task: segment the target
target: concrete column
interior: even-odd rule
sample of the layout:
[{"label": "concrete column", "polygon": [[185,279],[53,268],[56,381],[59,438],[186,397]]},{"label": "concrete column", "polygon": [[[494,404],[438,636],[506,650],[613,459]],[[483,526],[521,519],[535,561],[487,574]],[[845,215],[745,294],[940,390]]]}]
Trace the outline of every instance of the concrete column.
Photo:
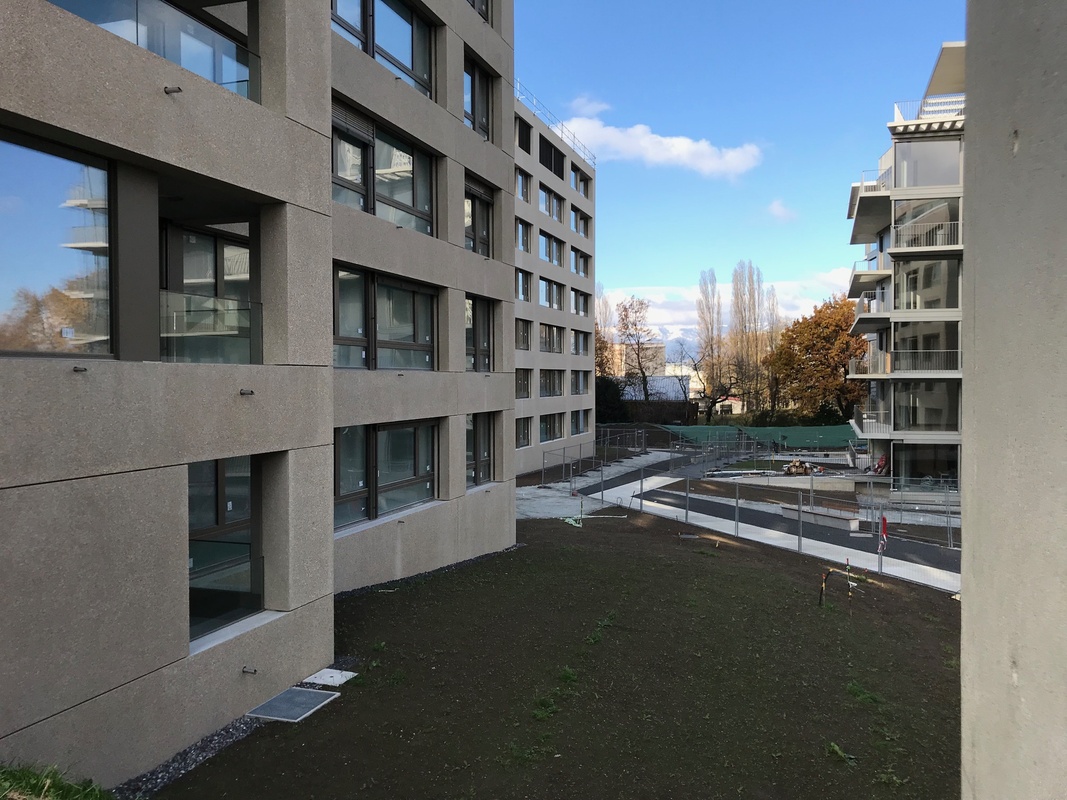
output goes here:
[{"label": "concrete column", "polygon": [[437,215],[437,222],[439,237],[461,248],[465,248],[465,219],[463,202],[465,189],[465,167],[451,158],[442,158],[438,160]]},{"label": "concrete column", "polygon": [[156,174],[118,161],[115,167],[114,207],[113,211],[115,238],[111,251],[111,268],[116,278],[113,306],[116,319],[112,327],[116,332],[115,351],[120,359],[132,361],[158,361],[160,357],[160,263],[158,182]]},{"label": "concrete column", "polygon": [[463,90],[465,53],[463,42],[455,31],[445,26],[437,27],[435,70],[436,82],[436,101],[461,122],[464,118],[464,94]]},{"label": "concrete column", "polygon": [[438,490],[440,499],[449,500],[461,497],[466,493],[466,419],[465,415],[443,417],[439,427],[439,446],[440,450],[438,466],[439,474]]},{"label": "concrete column", "polygon": [[273,204],[261,207],[259,225],[259,261],[261,296],[263,307],[263,363],[277,365],[314,365],[327,366],[332,364],[332,231],[330,217],[289,204]]},{"label": "concrete column", "polygon": [[438,336],[439,370],[449,372],[466,372],[466,327],[465,306],[466,296],[464,292],[456,289],[442,289],[439,295],[438,310],[439,319]]},{"label": "concrete column", "polygon": [[515,476],[515,421],[516,415],[514,409],[507,409],[495,415],[493,460],[494,466],[494,480],[501,481],[512,480]]},{"label": "concrete column", "polygon": [[264,607],[269,610],[290,611],[333,593],[333,445],[298,449],[259,456],[261,491],[261,539],[264,573]]}]

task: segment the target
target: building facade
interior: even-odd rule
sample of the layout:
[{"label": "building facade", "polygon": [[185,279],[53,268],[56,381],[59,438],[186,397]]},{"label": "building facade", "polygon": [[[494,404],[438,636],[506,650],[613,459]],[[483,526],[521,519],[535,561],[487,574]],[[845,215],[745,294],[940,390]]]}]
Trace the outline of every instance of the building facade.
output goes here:
[{"label": "building facade", "polygon": [[0,693],[0,761],[44,761],[111,785],[141,772],[333,661],[333,593],[411,575],[510,546],[514,541],[514,282],[513,28],[511,0],[369,0],[363,4],[269,0],[216,4],[195,0],[13,0],[0,6],[0,243],[0,505],[4,662]]},{"label": "building facade", "polygon": [[852,424],[859,437],[870,441],[870,462],[878,474],[891,475],[893,491],[950,493],[958,498],[961,439],[962,352],[960,338],[964,239],[962,209],[965,102],[963,42],[944,44],[923,99],[896,104],[893,121],[887,123],[893,142],[874,169],[852,186],[848,217],[853,220],[852,243],[866,245],[865,258],[854,265],[847,295],[856,300],[856,318],[851,332],[867,336],[868,355],[850,363],[849,378],[868,382],[869,400],[857,408]]},{"label": "building facade", "polygon": [[[590,455],[595,432],[594,352],[595,166],[594,157],[582,144],[557,125],[549,126],[554,118],[519,85],[515,107],[515,446],[517,474],[541,469],[547,454],[568,449]],[[548,456],[550,465],[560,463],[561,455]]]}]

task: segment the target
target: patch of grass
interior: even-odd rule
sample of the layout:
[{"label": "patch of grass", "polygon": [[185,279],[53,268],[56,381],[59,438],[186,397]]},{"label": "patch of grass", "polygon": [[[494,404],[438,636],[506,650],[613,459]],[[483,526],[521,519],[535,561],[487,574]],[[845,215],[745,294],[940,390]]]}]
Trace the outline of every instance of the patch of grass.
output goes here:
[{"label": "patch of grass", "polygon": [[524,747],[513,741],[506,746],[504,757],[500,759],[502,762],[520,765],[525,765],[543,760],[547,756],[552,753],[554,749],[543,744]]},{"label": "patch of grass", "polygon": [[532,714],[536,720],[543,721],[558,713],[560,709],[556,703],[554,694],[550,694],[538,699]]},{"label": "patch of grass", "polygon": [[947,669],[955,671],[959,671],[961,666],[959,657],[952,657],[944,660],[944,665]]},{"label": "patch of grass", "polygon": [[866,689],[855,681],[850,681],[846,688],[849,694],[861,702],[869,703],[873,705],[881,705],[885,703],[884,698],[877,694]]},{"label": "patch of grass", "polygon": [[826,751],[827,755],[835,757],[846,763],[850,767],[854,767],[856,764],[856,757],[845,752],[839,745],[834,742],[829,742],[826,747]]},{"label": "patch of grass", "polygon": [[616,617],[616,611],[610,611],[606,616],[597,622],[594,631],[584,639],[587,644],[597,644],[603,639],[603,631],[613,625]]},{"label": "patch of grass", "polygon": [[875,774],[874,783],[890,786],[895,788],[905,785],[910,780],[907,778],[902,778],[895,773],[893,764],[888,764]]},{"label": "patch of grass", "polygon": [[74,783],[66,780],[60,772],[53,767],[38,768],[26,766],[0,766],[0,797],[4,800],[113,800],[113,795],[88,781]]},{"label": "patch of grass", "polygon": [[398,686],[403,684],[407,679],[406,672],[402,669],[399,668],[390,673],[386,680],[387,685]]},{"label": "patch of grass", "polygon": [[384,652],[386,649],[386,641],[381,641],[373,644],[371,649],[375,652]]},{"label": "patch of grass", "polygon": [[578,675],[577,671],[567,666],[564,666],[559,676],[559,680],[564,683],[576,683],[578,679]]}]

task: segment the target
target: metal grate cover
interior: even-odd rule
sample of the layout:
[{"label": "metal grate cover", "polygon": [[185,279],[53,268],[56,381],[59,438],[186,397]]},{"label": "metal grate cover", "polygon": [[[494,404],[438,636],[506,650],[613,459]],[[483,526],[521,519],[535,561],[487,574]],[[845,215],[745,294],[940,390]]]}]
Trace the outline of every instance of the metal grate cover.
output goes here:
[{"label": "metal grate cover", "polygon": [[307,689],[294,687],[286,690],[248,712],[247,716],[276,721],[299,722],[326,704],[340,696],[337,692]]}]

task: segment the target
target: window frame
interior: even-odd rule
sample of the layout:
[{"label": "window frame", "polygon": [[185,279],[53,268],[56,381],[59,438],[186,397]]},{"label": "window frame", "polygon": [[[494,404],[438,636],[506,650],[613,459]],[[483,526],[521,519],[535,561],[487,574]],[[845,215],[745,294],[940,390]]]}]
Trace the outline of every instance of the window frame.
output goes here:
[{"label": "window frame", "polygon": [[564,390],[565,370],[559,369],[549,369],[541,368],[539,371],[539,398],[560,397],[564,396]]},{"label": "window frame", "polygon": [[532,302],[532,291],[533,273],[522,269],[516,268],[515,277],[515,294],[516,300],[524,302]]},{"label": "window frame", "polygon": [[[539,231],[539,248],[538,255],[541,260],[556,266],[562,266],[563,250],[565,243],[561,240],[544,231]],[[547,253],[548,257],[544,257]]]},{"label": "window frame", "polygon": [[494,414],[490,412],[466,414],[467,429],[466,446],[466,488],[471,488],[493,482],[493,462]]},{"label": "window frame", "polygon": [[[492,107],[494,78],[485,67],[468,55],[464,58],[464,78],[465,82],[464,103],[464,124],[488,141],[492,141]],[[467,106],[466,83],[470,80],[470,107]]]},{"label": "window frame", "polygon": [[493,301],[483,297],[467,294],[465,298],[466,324],[466,372],[493,372]]},{"label": "window frame", "polygon": [[539,210],[546,215],[562,224],[565,204],[565,201],[563,197],[544,184],[539,184]]},{"label": "window frame", "polygon": [[561,180],[565,180],[566,161],[566,157],[562,150],[542,134],[539,134],[539,163]]},{"label": "window frame", "polygon": [[533,370],[529,368],[521,368],[517,367],[515,370],[515,399],[531,399],[531,394],[532,376]]},{"label": "window frame", "polygon": [[516,318],[515,323],[516,338],[515,347],[516,350],[531,351],[532,327],[532,321],[519,318]]},{"label": "window frame", "polygon": [[581,317],[588,317],[591,298],[589,294],[573,287],[570,291],[570,307],[571,313]]},{"label": "window frame", "polygon": [[[570,435],[573,436],[583,435],[589,432],[589,413],[588,409],[577,409],[570,412],[571,431]],[[574,424],[579,421],[578,425]]]},{"label": "window frame", "polygon": [[[367,54],[405,83],[429,98],[433,98],[434,36],[435,26],[413,7],[403,0],[360,0],[360,19],[358,23],[343,16],[337,10],[338,0],[331,0],[331,27],[348,42]],[[401,6],[411,18],[411,35],[412,65],[405,65],[400,58],[378,44],[375,23],[378,16],[376,5],[380,2]],[[416,30],[419,25],[424,26],[426,43],[425,57],[429,72],[428,76],[417,75],[414,68],[418,38]],[[393,12],[401,16],[394,7]]]},{"label": "window frame", "polygon": [[572,246],[570,252],[570,271],[574,274],[584,277],[587,277],[589,273],[589,264],[590,256],[582,251]]},{"label": "window frame", "polygon": [[591,373],[587,370],[571,370],[570,393],[573,396],[581,396],[589,394]]},{"label": "window frame", "polygon": [[[491,258],[493,254],[493,242],[492,229],[494,200],[492,190],[468,178],[465,188],[464,201],[465,227],[465,248],[470,252]],[[471,221],[470,225],[466,225],[467,218]]]},{"label": "window frame", "polygon": [[571,355],[584,356],[589,356],[589,343],[590,333],[586,331],[582,331],[577,329],[572,329],[570,352]]},{"label": "window frame", "polygon": [[[333,367],[339,369],[398,370],[437,371],[437,339],[439,291],[433,286],[399,279],[369,270],[335,261],[333,269],[333,344],[334,348]],[[413,328],[412,343],[379,337],[378,312],[377,305],[379,286],[412,293]],[[363,280],[364,337],[340,334],[340,284],[342,272],[361,275]],[[387,349],[423,352],[429,355],[430,368],[379,366],[379,352],[383,347]],[[364,365],[338,364],[337,351],[338,346],[364,348]],[[429,331],[423,329],[424,321],[420,320],[417,310],[418,296],[426,297],[430,305]]]},{"label": "window frame", "polygon": [[487,23],[491,21],[490,0],[467,0],[472,7]]},{"label": "window frame", "polygon": [[564,285],[547,278],[541,277],[539,280],[539,306],[562,311],[564,308],[564,291],[566,287]]},{"label": "window frame", "polygon": [[[544,443],[555,441],[564,438],[563,419],[563,411],[549,414],[541,414],[539,420],[539,442]],[[545,435],[546,427],[546,421],[548,424],[548,436]]]},{"label": "window frame", "polygon": [[532,224],[517,217],[516,222],[516,249],[520,252],[532,253],[532,232],[533,228]]},{"label": "window frame", "polygon": [[540,352],[553,353],[562,353],[562,341],[565,328],[547,323],[539,323],[539,340]]},{"label": "window frame", "polygon": [[[335,515],[334,530],[340,530],[392,515],[411,507],[436,500],[438,489],[439,425],[436,419],[424,419],[389,423],[342,426],[334,428],[334,477],[333,490]],[[381,482],[379,434],[408,428],[412,429],[414,475],[386,483]],[[341,449],[338,445],[340,431],[354,427],[364,428],[364,467],[366,475],[365,487],[340,495]],[[381,509],[381,497],[383,493],[426,482],[430,483],[430,496],[392,509],[383,513]],[[355,519],[338,526],[336,522],[336,510],[338,506],[366,497],[366,517]],[[420,453],[422,438],[420,431],[424,429],[429,429],[429,454]],[[421,464],[427,464],[429,468],[423,469]]]},{"label": "window frame", "polygon": [[532,154],[532,125],[517,114],[515,118],[516,126],[516,146],[524,152],[528,154]]},{"label": "window frame", "polygon": [[520,449],[532,446],[532,423],[533,417],[516,417],[516,438],[515,443],[516,449]]},{"label": "window frame", "polygon": [[516,167],[515,173],[516,175],[516,183],[515,194],[516,198],[528,203],[530,202],[530,187],[533,178],[532,175],[521,168]]}]

